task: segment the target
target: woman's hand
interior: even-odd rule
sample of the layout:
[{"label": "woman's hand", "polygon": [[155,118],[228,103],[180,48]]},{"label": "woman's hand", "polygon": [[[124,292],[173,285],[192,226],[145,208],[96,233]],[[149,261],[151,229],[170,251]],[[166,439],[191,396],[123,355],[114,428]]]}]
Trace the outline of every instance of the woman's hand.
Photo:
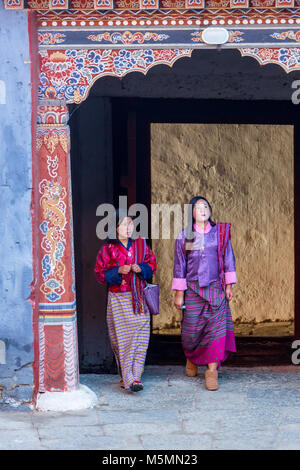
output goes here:
[{"label": "woman's hand", "polygon": [[118,273],[123,274],[127,274],[129,273],[131,269],[131,265],[122,265],[124,266],[120,266],[118,270]]},{"label": "woman's hand", "polygon": [[175,295],[174,306],[181,311],[184,300],[184,291],[181,291],[177,290]]},{"label": "woman's hand", "polygon": [[227,284],[225,290],[225,296],[228,301],[232,300],[233,294],[233,292],[231,284]]},{"label": "woman's hand", "polygon": [[137,273],[141,272],[141,269],[139,265],[137,264],[133,264],[132,263],[131,268],[133,272]]}]

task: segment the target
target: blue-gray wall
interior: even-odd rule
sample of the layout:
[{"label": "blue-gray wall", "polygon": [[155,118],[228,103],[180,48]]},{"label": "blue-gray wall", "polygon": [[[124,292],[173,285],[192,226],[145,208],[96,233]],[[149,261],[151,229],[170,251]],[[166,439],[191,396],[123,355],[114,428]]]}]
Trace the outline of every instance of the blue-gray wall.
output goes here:
[{"label": "blue-gray wall", "polygon": [[[28,299],[30,295],[30,285],[33,279],[32,262],[32,227],[30,209],[32,181],[31,127],[31,100],[30,61],[27,12],[5,11],[1,0],[0,3],[0,335],[0,341],[5,341],[6,363],[2,365],[4,355],[2,348],[0,354],[0,409],[9,405],[25,407],[22,403],[32,401],[33,370],[32,372],[33,353],[32,308]],[[4,94],[4,83],[6,90]]]}]

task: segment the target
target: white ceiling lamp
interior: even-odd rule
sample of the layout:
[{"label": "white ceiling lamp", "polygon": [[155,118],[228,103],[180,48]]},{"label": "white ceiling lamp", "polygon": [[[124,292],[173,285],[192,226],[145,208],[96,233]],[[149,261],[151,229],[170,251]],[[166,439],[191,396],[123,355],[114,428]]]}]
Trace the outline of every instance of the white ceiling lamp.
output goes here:
[{"label": "white ceiling lamp", "polygon": [[229,38],[229,33],[225,28],[217,27],[208,27],[202,31],[202,39],[204,43],[211,45],[219,45],[223,44],[227,42]]}]

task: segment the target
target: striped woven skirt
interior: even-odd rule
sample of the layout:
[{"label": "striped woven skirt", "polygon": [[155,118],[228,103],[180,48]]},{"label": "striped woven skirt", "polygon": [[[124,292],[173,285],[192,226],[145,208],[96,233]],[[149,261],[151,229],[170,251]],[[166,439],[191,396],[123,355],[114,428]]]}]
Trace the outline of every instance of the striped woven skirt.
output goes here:
[{"label": "striped woven skirt", "polygon": [[124,384],[124,389],[129,389],[131,384],[136,380],[140,381],[144,369],[144,365],[149,342],[150,332],[150,313],[142,314],[134,314],[132,304],[132,292],[121,292],[115,293],[108,291],[107,318],[107,322],[109,335],[111,344],[116,360],[119,374]]},{"label": "striped woven skirt", "polygon": [[220,281],[213,282],[208,287],[199,287],[198,281],[188,281],[185,293],[185,301],[186,309],[184,310],[182,322],[182,332],[181,336],[183,349],[186,357],[193,363],[197,365],[209,364],[217,361],[219,369],[222,362],[226,360],[230,352],[236,352],[234,330],[229,302],[226,298]]}]

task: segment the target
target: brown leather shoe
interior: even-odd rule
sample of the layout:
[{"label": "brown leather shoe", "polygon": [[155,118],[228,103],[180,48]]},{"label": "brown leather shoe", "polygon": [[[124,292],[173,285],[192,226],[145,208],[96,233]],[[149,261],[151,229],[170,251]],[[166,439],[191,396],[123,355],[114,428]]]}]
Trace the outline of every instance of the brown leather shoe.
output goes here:
[{"label": "brown leather shoe", "polygon": [[187,359],[186,364],[186,375],[190,377],[195,377],[197,374],[198,370],[198,366],[194,364]]},{"label": "brown leather shoe", "polygon": [[205,382],[207,390],[213,391],[218,389],[218,371],[216,370],[212,371],[208,369],[205,372]]}]

